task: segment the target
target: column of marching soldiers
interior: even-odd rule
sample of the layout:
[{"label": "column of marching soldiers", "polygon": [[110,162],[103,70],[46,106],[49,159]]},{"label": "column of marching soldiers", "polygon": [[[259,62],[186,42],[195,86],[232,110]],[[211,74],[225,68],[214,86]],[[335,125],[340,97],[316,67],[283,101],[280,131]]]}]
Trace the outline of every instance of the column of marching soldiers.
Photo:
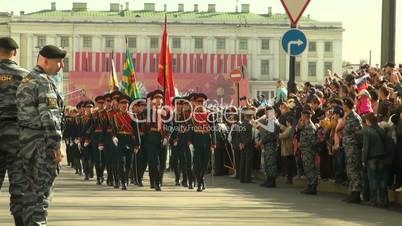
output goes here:
[{"label": "column of marching soldiers", "polygon": [[[93,100],[81,101],[73,108],[67,107],[65,114],[63,138],[66,144],[67,163],[75,169],[75,173],[84,177],[84,180],[96,179],[98,185],[105,184],[125,191],[130,183],[139,186],[143,186],[144,175],[147,167],[149,172],[149,181],[151,189],[161,191],[168,153],[168,148],[173,151],[169,165],[175,171],[176,179],[176,186],[183,186],[192,189],[196,186],[198,192],[205,189],[204,177],[207,172],[211,158],[211,154],[216,147],[216,135],[213,128],[214,123],[207,119],[210,115],[203,106],[208,97],[202,93],[192,93],[185,97],[176,97],[173,101],[176,110],[170,112],[163,108],[163,93],[160,89],[149,93],[146,98],[132,99],[118,91],[99,96]],[[171,113],[173,116],[171,121],[166,120]]]}]

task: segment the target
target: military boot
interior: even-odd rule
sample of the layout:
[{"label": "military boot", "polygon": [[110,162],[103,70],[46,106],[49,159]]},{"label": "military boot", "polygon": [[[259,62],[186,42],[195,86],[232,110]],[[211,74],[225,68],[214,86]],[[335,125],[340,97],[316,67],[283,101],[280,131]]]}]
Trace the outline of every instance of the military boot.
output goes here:
[{"label": "military boot", "polygon": [[352,191],[350,198],[347,202],[350,203],[360,204],[361,201],[360,196],[360,192],[358,191]]}]

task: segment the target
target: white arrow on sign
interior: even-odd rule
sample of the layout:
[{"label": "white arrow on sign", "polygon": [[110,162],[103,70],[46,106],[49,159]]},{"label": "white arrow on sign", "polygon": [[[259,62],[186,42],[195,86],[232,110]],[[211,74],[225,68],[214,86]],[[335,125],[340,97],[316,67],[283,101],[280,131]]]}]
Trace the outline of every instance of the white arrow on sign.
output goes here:
[{"label": "white arrow on sign", "polygon": [[281,2],[285,9],[291,21],[293,26],[296,26],[301,17],[303,13],[307,7],[311,0],[281,0]]},{"label": "white arrow on sign", "polygon": [[291,55],[292,55],[291,46],[291,45],[295,45],[300,46],[304,44],[304,42],[302,40],[298,39],[299,40],[290,41],[288,44],[288,54]]}]

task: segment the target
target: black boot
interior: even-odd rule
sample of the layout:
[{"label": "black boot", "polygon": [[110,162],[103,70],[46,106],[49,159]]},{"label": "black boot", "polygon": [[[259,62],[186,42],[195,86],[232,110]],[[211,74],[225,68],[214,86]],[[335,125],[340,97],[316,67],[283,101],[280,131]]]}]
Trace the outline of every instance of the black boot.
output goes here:
[{"label": "black boot", "polygon": [[276,187],[276,178],[274,177],[269,177],[269,180],[265,187],[269,188],[273,188]]},{"label": "black boot", "polygon": [[23,220],[21,216],[15,215],[14,216],[15,226],[24,226]]},{"label": "black boot", "polygon": [[193,183],[190,179],[188,186],[189,189],[193,189]]},{"label": "black boot", "polygon": [[204,190],[202,188],[202,184],[200,183],[198,183],[198,184],[197,192],[201,192]]},{"label": "black boot", "polygon": [[138,180],[138,184],[137,184],[139,187],[143,187],[143,183],[141,178],[139,179]]},{"label": "black boot", "polygon": [[260,186],[265,187],[269,184],[270,180],[270,178],[271,177],[267,176],[265,181],[261,184],[260,185]]},{"label": "black boot", "polygon": [[101,179],[99,178],[97,178],[97,185],[101,185]]},{"label": "black boot", "polygon": [[305,189],[300,192],[302,194],[307,194],[311,189],[311,185],[308,185]]},{"label": "black boot", "polygon": [[180,186],[180,182],[178,178],[176,178],[175,181],[175,186]]},{"label": "black boot", "polygon": [[161,191],[161,188],[159,183],[155,183],[155,191]]},{"label": "black boot", "polygon": [[317,185],[315,184],[310,186],[310,190],[305,193],[305,194],[310,195],[317,195]]},{"label": "black boot", "polygon": [[124,190],[127,190],[127,187],[125,182],[122,183],[122,188],[120,189]]},{"label": "black boot", "polygon": [[361,201],[360,196],[360,192],[358,191],[352,191],[350,198],[347,202],[350,203],[360,204]]}]

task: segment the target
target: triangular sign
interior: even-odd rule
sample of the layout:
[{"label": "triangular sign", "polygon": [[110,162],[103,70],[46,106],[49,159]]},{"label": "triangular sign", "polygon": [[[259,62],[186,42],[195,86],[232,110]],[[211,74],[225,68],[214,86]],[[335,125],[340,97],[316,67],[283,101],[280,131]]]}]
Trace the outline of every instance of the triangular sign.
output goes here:
[{"label": "triangular sign", "polygon": [[287,14],[288,14],[290,21],[291,19],[292,26],[296,26],[301,17],[311,0],[281,0],[281,2],[285,9]]}]

